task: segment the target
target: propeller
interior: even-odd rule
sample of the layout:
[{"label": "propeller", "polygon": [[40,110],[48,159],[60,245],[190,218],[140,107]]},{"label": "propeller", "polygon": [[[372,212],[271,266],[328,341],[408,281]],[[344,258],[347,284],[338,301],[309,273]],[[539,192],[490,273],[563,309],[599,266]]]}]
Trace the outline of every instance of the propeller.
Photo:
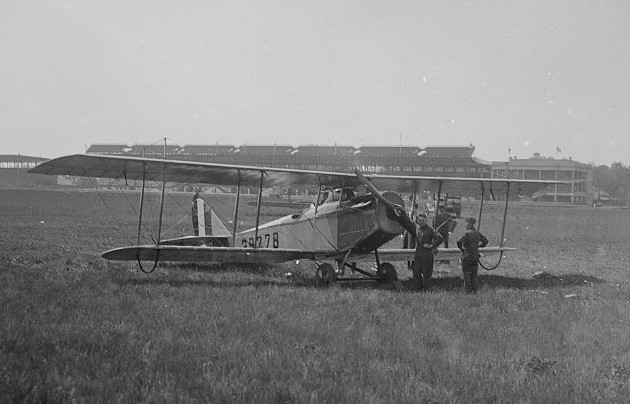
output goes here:
[{"label": "propeller", "polygon": [[358,168],[354,168],[354,172],[361,184],[365,186],[368,191],[382,203],[386,205],[393,213],[396,221],[397,221],[408,231],[412,234],[415,234],[416,228],[415,226],[406,213],[404,207],[389,200],[382,195],[378,190],[364,175]]}]

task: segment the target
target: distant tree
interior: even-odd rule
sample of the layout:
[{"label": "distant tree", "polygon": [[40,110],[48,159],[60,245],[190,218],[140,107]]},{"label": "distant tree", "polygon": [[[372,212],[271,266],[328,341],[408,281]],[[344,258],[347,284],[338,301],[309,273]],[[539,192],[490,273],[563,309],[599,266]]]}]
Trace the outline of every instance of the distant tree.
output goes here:
[{"label": "distant tree", "polygon": [[615,183],[615,195],[617,199],[622,199],[627,201],[630,197],[630,168],[626,166],[620,162],[614,162],[611,166]]},{"label": "distant tree", "polygon": [[612,166],[601,165],[594,168],[593,178],[595,187],[597,191],[599,200],[602,191],[608,194],[611,199],[623,200],[627,201],[630,200],[630,168],[619,162],[615,162],[610,165]]}]

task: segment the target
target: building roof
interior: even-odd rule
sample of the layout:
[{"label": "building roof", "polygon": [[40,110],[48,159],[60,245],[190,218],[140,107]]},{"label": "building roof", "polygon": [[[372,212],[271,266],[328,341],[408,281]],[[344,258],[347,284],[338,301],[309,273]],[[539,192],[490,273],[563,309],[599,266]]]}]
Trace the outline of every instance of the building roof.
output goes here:
[{"label": "building roof", "polygon": [[560,168],[574,168],[591,169],[593,165],[569,159],[557,159],[549,157],[541,157],[539,158],[532,158],[522,159],[512,158],[508,161],[493,161],[492,163],[493,167],[503,169],[507,166],[511,169],[527,168],[550,169],[552,170]]},{"label": "building roof", "polygon": [[421,151],[420,147],[410,146],[362,146],[359,150],[359,156],[374,157],[386,157],[409,156],[417,156]]},{"label": "building roof", "polygon": [[145,154],[150,155],[162,155],[166,150],[166,154],[175,154],[179,152],[181,148],[179,145],[165,145],[155,144],[147,145],[138,144],[130,146],[130,153],[136,155],[141,155]]},{"label": "building roof", "polygon": [[424,149],[427,157],[433,156],[448,157],[471,157],[475,149],[473,145],[467,146],[428,146]]},{"label": "building roof", "polygon": [[3,162],[19,163],[24,162],[38,162],[47,161],[47,158],[31,156],[24,155],[6,154],[0,154],[0,161]]},{"label": "building roof", "polygon": [[129,146],[124,144],[92,144],[86,151],[86,153],[99,154],[123,154],[129,150]]},{"label": "building roof", "polygon": [[236,148],[234,152],[243,155],[254,155],[258,156],[265,155],[272,155],[289,154],[293,150],[293,146],[289,145],[243,145]]},{"label": "building roof", "polygon": [[335,145],[331,146],[313,145],[300,145],[295,149],[293,153],[302,156],[331,156],[336,157],[353,155],[355,151],[355,148],[351,146],[345,146]]},{"label": "building roof", "polygon": [[481,165],[492,166],[493,163],[489,161],[484,160],[477,157],[471,156],[473,157],[471,157],[474,162]]},{"label": "building roof", "polygon": [[228,154],[232,154],[236,148],[235,146],[231,145],[221,145],[218,144],[214,145],[186,145],[181,149],[181,153],[192,154],[209,155]]}]

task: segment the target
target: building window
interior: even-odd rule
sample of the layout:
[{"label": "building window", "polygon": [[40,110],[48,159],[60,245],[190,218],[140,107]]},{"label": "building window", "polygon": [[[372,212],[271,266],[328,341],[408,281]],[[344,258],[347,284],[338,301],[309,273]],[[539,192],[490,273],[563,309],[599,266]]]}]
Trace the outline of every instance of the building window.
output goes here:
[{"label": "building window", "polygon": [[524,173],[524,179],[529,180],[538,180],[539,178],[539,170],[525,170]]},{"label": "building window", "polygon": [[544,180],[555,180],[556,178],[556,172],[552,170],[542,170],[541,173],[541,179]]},{"label": "building window", "polygon": [[574,172],[570,171],[558,171],[558,180],[572,180],[573,175],[571,174]]}]

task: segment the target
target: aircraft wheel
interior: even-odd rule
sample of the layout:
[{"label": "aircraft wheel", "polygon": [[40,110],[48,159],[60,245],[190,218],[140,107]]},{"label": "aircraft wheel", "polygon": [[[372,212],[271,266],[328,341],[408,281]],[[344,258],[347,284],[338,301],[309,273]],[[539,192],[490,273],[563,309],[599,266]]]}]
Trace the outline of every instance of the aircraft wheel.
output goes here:
[{"label": "aircraft wheel", "polygon": [[324,264],[319,265],[316,271],[315,276],[315,281],[316,285],[322,287],[326,286],[330,286],[336,279],[336,273],[332,265],[326,263],[322,263]]},{"label": "aircraft wheel", "polygon": [[381,281],[388,283],[392,283],[398,280],[397,271],[393,264],[386,262],[381,264],[377,270],[377,274],[381,279]]}]

